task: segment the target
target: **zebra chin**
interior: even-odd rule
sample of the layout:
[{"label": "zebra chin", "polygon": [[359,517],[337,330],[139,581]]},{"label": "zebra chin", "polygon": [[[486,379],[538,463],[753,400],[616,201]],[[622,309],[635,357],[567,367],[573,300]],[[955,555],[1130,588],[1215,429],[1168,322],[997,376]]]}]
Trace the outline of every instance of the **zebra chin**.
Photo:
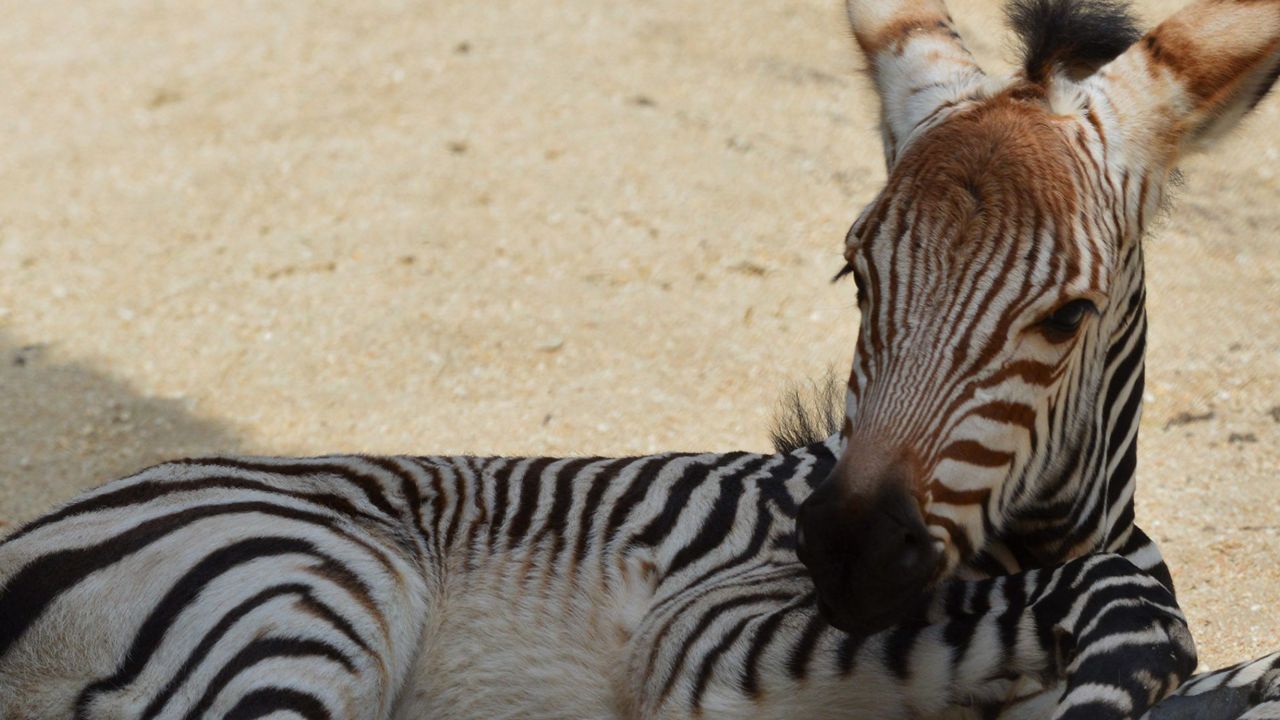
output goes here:
[{"label": "zebra chin", "polygon": [[[833,602],[828,601],[820,591],[816,595],[816,603],[819,616],[831,626],[854,637],[866,638],[888,630],[912,618],[921,617],[928,605],[931,593],[927,587],[910,596],[904,597],[886,607],[870,607],[837,600]],[[839,597],[849,597],[846,593]]]},{"label": "zebra chin", "polygon": [[944,558],[928,532],[916,501],[901,485],[890,483],[869,501],[849,501],[834,478],[829,478],[802,504],[797,517],[797,553],[814,583],[819,615],[834,627],[854,635],[867,636],[885,630],[909,618],[927,604]]}]

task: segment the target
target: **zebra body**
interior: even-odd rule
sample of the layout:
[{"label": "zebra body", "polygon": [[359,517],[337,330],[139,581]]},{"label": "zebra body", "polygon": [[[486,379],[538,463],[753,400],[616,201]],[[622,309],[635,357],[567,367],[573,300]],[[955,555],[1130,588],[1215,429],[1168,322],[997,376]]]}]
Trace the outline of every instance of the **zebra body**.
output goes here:
[{"label": "zebra body", "polygon": [[1124,597],[1152,596],[1133,617],[1119,615],[1135,644],[1102,653],[1115,659],[1163,648],[1133,681],[1158,698],[1188,674],[1195,657],[1172,595],[1148,574],[1114,555],[1086,558],[1097,581],[1061,588],[1049,572],[949,585],[896,630],[862,639],[833,630],[815,612],[812,584],[794,557],[795,507],[835,463],[837,439],[782,454],[667,455],[619,459],[361,457],[187,460],[164,464],[99,488],[12,534],[0,546],[0,718],[247,718],[287,712],[306,718],[761,718],[934,717],[962,705],[1001,703],[1015,691],[1010,676],[1030,676],[1049,685],[1064,671],[1050,626],[1093,625],[1098,616],[1070,609],[1093,588],[1125,587]]},{"label": "zebra body", "polygon": [[[0,718],[434,718],[932,718],[1136,718],[1155,705],[1155,720],[1175,720],[1216,703],[1240,702],[1252,720],[1270,716],[1280,695],[1275,656],[1194,681],[1175,692],[1194,666],[1194,653],[1161,555],[1134,523],[1133,484],[1145,328],[1140,238],[1179,152],[1224,130],[1260,100],[1280,69],[1280,0],[1201,0],[1132,45],[1038,44],[1021,76],[987,79],[964,50],[941,0],[849,0],[850,19],[880,92],[889,183],[849,234],[846,255],[864,316],[841,431],[824,441],[776,455],[736,453],[612,459],[360,457],[187,460],[161,465],[91,492],[0,541]],[[1116,59],[1077,83],[1071,47]],[[846,635],[827,623],[869,631]]]}]

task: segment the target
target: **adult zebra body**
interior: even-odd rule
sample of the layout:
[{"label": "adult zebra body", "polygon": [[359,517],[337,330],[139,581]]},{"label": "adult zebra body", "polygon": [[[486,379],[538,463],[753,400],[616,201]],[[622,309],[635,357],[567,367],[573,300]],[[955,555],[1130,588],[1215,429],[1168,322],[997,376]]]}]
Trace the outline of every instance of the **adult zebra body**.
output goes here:
[{"label": "adult zebra body", "polygon": [[[983,582],[956,582],[909,614],[898,629],[866,640],[831,629],[816,613],[811,582],[795,559],[793,526],[796,506],[833,467],[839,437],[775,456],[740,453],[610,459],[353,457],[189,460],[164,464],[102,487],[21,529],[0,546],[0,718],[243,718],[285,713],[308,718],[759,718],[931,717],[954,705],[1001,701],[1011,692],[1010,673],[1050,681],[1065,671],[1063,641],[1087,646],[1104,636],[1128,638],[1091,656],[1093,674],[1074,669],[1081,685],[1101,674],[1115,693],[1155,698],[1171,690],[1194,667],[1194,652],[1172,595],[1157,581],[1117,556],[1092,556],[1060,570]],[[1087,692],[1064,717],[1097,717]]]}]

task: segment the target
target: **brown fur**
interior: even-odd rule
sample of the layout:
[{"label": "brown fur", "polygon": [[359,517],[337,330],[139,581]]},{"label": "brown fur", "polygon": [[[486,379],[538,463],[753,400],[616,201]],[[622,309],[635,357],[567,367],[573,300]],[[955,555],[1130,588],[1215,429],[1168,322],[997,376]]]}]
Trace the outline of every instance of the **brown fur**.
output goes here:
[{"label": "brown fur", "polygon": [[941,34],[958,41],[959,36],[951,26],[949,19],[941,15],[931,13],[897,18],[884,27],[876,28],[874,33],[855,32],[855,37],[860,47],[874,63],[874,55],[887,51],[899,54],[909,38],[921,34]]},{"label": "brown fur", "polygon": [[1210,106],[1215,105],[1221,98],[1233,94],[1237,84],[1246,76],[1250,69],[1275,53],[1277,44],[1239,54],[1220,52],[1208,56],[1187,33],[1188,28],[1172,23],[1166,23],[1149,34],[1141,41],[1152,62],[1153,73],[1163,66],[1177,75],[1189,93],[1200,103]]},{"label": "brown fur", "polygon": [[[917,197],[928,198],[928,209],[935,220],[962,230],[945,241],[953,246],[937,250],[963,256],[975,249],[970,243],[984,241],[1012,209],[1029,207],[1067,228],[1080,206],[1072,148],[1060,122],[1049,111],[1041,90],[1031,85],[1019,85],[973,109],[955,115],[913,142],[893,170],[885,198]],[[1059,242],[1059,261],[1079,265],[1079,246],[1064,235]],[[880,213],[862,232],[864,238],[876,233]]]},{"label": "brown fur", "polygon": [[303,568],[305,572],[328,581],[341,588],[357,601],[378,624],[384,640],[390,640],[390,629],[387,621],[377,603],[357,576],[336,563],[326,561]]}]

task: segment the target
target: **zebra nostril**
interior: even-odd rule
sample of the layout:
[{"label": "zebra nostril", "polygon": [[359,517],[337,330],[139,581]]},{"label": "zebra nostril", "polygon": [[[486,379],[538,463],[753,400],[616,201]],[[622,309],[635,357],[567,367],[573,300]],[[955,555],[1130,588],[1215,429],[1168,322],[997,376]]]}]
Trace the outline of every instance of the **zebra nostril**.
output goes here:
[{"label": "zebra nostril", "polygon": [[897,571],[912,576],[919,572],[927,561],[931,553],[931,549],[926,536],[911,530],[906,530],[901,533],[897,556],[894,566]]}]

